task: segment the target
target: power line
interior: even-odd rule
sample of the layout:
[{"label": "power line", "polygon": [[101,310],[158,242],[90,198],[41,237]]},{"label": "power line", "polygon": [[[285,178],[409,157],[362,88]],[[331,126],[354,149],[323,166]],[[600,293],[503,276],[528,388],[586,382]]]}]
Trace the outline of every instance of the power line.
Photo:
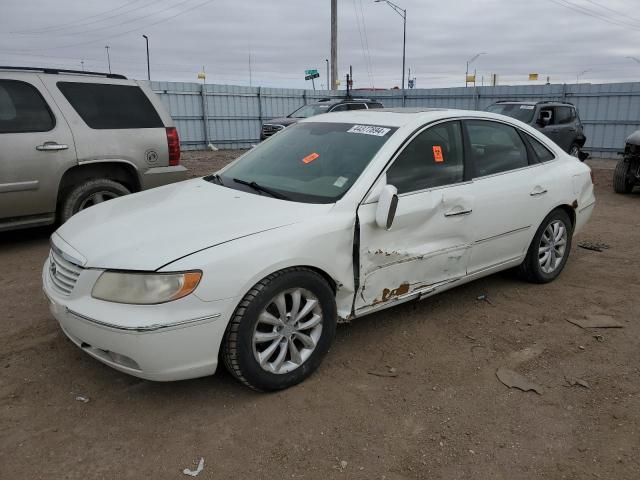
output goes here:
[{"label": "power line", "polygon": [[175,18],[195,9],[205,5],[205,4],[213,2],[215,0],[205,0],[192,6],[172,15],[147,24],[140,25],[135,28],[122,32],[99,38],[70,44],[47,47],[43,49],[29,49],[21,51],[15,51],[21,53],[42,50],[48,50],[68,48],[79,46],[82,46],[98,42],[108,41],[133,32],[140,32],[140,31]]},{"label": "power line", "polygon": [[[138,16],[128,20],[119,22],[120,23],[109,25],[105,25],[84,30],[69,33],[69,35],[77,35],[111,29],[112,28],[118,28],[125,25],[139,21],[139,20],[149,18],[173,9],[194,0],[184,0],[181,2],[175,3],[167,7],[157,11],[143,14],[142,16]],[[150,3],[156,3],[155,0]]]},{"label": "power line", "polygon": [[611,8],[601,4],[593,0],[583,0],[595,6],[612,13],[623,18],[638,21],[640,21],[640,18],[631,16],[626,13]]},{"label": "power line", "polygon": [[373,65],[371,59],[370,51],[368,41],[368,37],[365,18],[364,9],[362,4],[362,0],[359,0],[360,12],[361,12],[363,28],[365,43],[369,65],[369,69],[371,80],[371,85],[374,89],[374,82]]},{"label": "power line", "polygon": [[359,35],[360,39],[361,47],[362,54],[365,65],[366,72],[370,82],[371,82],[371,77],[369,69],[369,66],[366,54],[365,46],[362,31],[360,25],[360,20],[359,15],[357,9],[357,0],[352,0],[353,7]]},{"label": "power line", "polygon": [[63,24],[57,24],[56,26],[37,29],[33,29],[11,32],[9,33],[22,34],[33,34],[46,33],[71,28],[98,23],[108,19],[117,17],[145,7],[156,2],[153,0],[142,5],[125,11],[120,13],[95,20],[87,22],[85,21],[87,20],[105,15],[142,1],[143,0],[134,0],[119,7],[101,12],[97,14],[92,15],[70,22]]},{"label": "power line", "polygon": [[585,7],[577,5],[567,0],[548,0],[557,5],[562,6],[576,12],[592,17],[610,24],[618,26],[622,26],[633,30],[640,31],[640,28],[636,25],[606,17]]}]

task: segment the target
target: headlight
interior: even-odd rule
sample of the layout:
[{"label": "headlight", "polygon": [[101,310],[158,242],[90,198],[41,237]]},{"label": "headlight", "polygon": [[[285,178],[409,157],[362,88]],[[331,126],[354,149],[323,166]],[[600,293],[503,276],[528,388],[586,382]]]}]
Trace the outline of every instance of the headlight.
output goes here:
[{"label": "headlight", "polygon": [[201,279],[202,273],[198,271],[170,273],[144,273],[105,271],[98,279],[92,290],[92,297],[106,301],[129,304],[137,304],[146,305],[163,303],[179,299],[193,292]]}]

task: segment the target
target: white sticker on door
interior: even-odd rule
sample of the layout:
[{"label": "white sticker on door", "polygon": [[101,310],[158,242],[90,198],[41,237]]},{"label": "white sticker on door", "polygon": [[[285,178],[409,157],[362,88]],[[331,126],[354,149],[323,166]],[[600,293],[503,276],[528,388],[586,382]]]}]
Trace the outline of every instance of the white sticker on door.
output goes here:
[{"label": "white sticker on door", "polygon": [[350,133],[354,133],[370,135],[377,136],[381,137],[386,135],[391,129],[389,128],[375,126],[357,125],[352,126],[347,132]]},{"label": "white sticker on door", "polygon": [[531,110],[532,110],[536,107],[533,105],[520,105],[520,109]]}]

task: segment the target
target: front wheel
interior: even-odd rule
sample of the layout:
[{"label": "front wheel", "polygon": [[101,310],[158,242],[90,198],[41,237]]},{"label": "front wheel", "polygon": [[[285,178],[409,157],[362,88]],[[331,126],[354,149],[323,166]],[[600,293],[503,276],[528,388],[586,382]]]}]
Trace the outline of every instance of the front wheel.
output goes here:
[{"label": "front wheel", "polygon": [[569,217],[566,212],[560,209],[556,209],[545,218],[538,229],[530,245],[525,259],[519,268],[520,274],[525,280],[535,283],[549,283],[559,276],[567,261],[570,252],[573,230],[573,226]]},{"label": "front wheel", "polygon": [[614,171],[613,181],[614,191],[617,193],[626,194],[631,192],[633,188],[634,183],[632,179],[630,179],[630,173],[631,167],[630,162],[623,159],[620,159],[618,162]]},{"label": "front wheel", "polygon": [[61,224],[67,221],[74,215],[80,211],[103,202],[131,193],[125,186],[115,181],[108,179],[101,178],[88,180],[74,187],[65,197],[61,205],[60,218]]},{"label": "front wheel", "polygon": [[226,330],[222,348],[222,358],[230,373],[249,387],[261,391],[273,391],[287,388],[304,380],[315,371],[328,351],[335,335],[337,316],[333,290],[322,276],[316,272],[305,268],[289,268],[270,275],[255,285],[243,299],[237,308]]}]

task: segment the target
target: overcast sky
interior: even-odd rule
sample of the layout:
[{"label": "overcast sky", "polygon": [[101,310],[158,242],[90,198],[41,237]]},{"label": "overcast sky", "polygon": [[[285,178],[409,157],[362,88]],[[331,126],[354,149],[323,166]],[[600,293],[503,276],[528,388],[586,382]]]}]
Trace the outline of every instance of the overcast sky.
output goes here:
[{"label": "overcast sky", "polygon": [[[146,79],[145,42],[142,33],[150,37],[152,80],[196,81],[197,72],[205,65],[208,83],[300,88],[312,88],[304,79],[304,69],[317,68],[321,75],[316,86],[326,85],[326,66],[330,44],[330,0],[3,0],[0,21],[0,65],[47,66],[81,69],[107,71],[106,44],[110,47],[112,71],[136,78]],[[407,13],[407,64],[419,87],[464,86],[465,62],[479,52],[486,52],[471,65],[477,69],[478,84],[483,76],[487,84],[491,73],[498,73],[500,84],[525,84],[529,73],[539,73],[542,84],[548,75],[553,83],[575,82],[578,73],[582,82],[640,81],[640,64],[625,56],[640,56],[640,13],[635,0],[395,0]],[[353,64],[355,87],[387,88],[401,84],[402,18],[387,5],[369,0],[339,0],[339,69],[341,78]]]}]

